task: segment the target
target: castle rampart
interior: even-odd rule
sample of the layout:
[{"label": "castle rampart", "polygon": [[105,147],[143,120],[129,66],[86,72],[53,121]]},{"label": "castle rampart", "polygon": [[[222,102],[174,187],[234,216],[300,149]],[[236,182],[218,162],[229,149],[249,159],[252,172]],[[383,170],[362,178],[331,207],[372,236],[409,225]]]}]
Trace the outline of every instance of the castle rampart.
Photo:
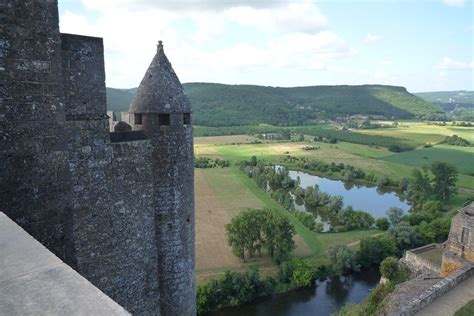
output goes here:
[{"label": "castle rampart", "polygon": [[[175,73],[163,53],[159,58],[168,62],[155,65],[163,82],[172,79],[167,85],[147,85],[147,90],[153,95],[170,100],[166,105],[171,117],[169,126],[147,125],[148,129],[132,128],[121,122],[110,132],[110,122],[106,107],[103,39],[91,37],[59,33],[57,3],[53,0],[7,0],[0,3],[3,38],[0,42],[1,99],[0,116],[0,157],[2,164],[0,171],[0,203],[3,211],[65,262],[132,314],[195,315],[194,261],[194,212],[192,128],[190,118],[190,104]],[[183,117],[183,108],[186,113],[186,123]]]}]

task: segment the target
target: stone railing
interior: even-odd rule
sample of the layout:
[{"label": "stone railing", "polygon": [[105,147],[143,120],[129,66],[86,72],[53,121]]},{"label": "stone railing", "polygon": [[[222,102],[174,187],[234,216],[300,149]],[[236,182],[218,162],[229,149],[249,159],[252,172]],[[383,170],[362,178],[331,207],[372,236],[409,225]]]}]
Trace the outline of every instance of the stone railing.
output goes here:
[{"label": "stone railing", "polygon": [[438,264],[422,257],[418,254],[434,249],[445,249],[445,243],[434,243],[410,250],[407,250],[402,260],[402,262],[408,266],[410,270],[416,274],[419,270],[428,269],[438,273],[441,271],[441,266]]},{"label": "stone railing", "polygon": [[467,268],[460,270],[437,282],[428,288],[418,296],[409,301],[405,303],[399,308],[393,312],[388,315],[390,316],[410,316],[415,314],[421,310],[437,298],[441,296],[453,288],[464,280],[470,277],[474,277],[474,267],[472,266]]}]

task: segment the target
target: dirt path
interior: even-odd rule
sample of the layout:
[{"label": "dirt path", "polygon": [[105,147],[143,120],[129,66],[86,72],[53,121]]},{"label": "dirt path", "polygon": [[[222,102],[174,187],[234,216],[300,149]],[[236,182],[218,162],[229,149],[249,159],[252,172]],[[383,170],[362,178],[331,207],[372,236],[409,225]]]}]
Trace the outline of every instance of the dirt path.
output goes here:
[{"label": "dirt path", "polygon": [[[357,241],[352,242],[346,245],[349,247],[353,247],[358,245],[359,243],[360,245],[360,240],[355,240]],[[375,237],[385,234],[383,233],[379,233],[375,234],[367,237]]]}]

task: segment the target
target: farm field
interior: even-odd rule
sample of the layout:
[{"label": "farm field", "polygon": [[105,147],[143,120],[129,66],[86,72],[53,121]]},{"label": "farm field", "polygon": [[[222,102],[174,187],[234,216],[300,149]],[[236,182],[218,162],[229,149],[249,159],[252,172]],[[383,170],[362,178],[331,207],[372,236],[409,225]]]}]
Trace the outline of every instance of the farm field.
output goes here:
[{"label": "farm field", "polygon": [[[356,132],[365,134],[387,136],[410,139],[420,144],[429,143],[436,143],[442,141],[447,136],[457,135],[471,142],[474,142],[474,127],[447,126],[431,125],[419,122],[399,122],[399,127],[395,128],[359,130]],[[379,122],[390,125],[392,122],[383,121]]]},{"label": "farm field", "polygon": [[428,165],[435,161],[448,161],[454,165],[455,165],[459,172],[465,174],[474,174],[474,147],[466,147],[443,145],[438,145],[430,148],[421,148],[416,150],[393,154],[381,158],[381,159],[397,163],[416,166]]},{"label": "farm field", "polygon": [[[198,283],[221,274],[226,270],[243,270],[250,265],[258,265],[263,274],[274,273],[276,268],[267,255],[244,264],[234,255],[227,244],[224,226],[234,216],[246,208],[259,208],[266,207],[275,209],[285,215],[296,228],[295,241],[297,245],[293,255],[325,259],[326,249],[332,245],[345,244],[351,247],[358,247],[360,239],[382,233],[376,230],[366,230],[337,233],[315,233],[310,231],[264,192],[250,179],[245,176],[233,163],[255,156],[278,164],[285,156],[305,157],[330,162],[350,164],[371,172],[378,176],[382,175],[397,179],[410,176],[413,169],[438,160],[445,160],[455,164],[460,172],[458,184],[460,193],[453,198],[449,206],[453,213],[466,199],[474,197],[474,147],[462,147],[439,144],[429,148],[423,148],[423,144],[430,142],[436,143],[442,141],[446,135],[452,135],[453,130],[458,132],[458,128],[403,122],[399,128],[361,131],[361,133],[383,133],[387,136],[402,138],[419,145],[417,149],[400,153],[389,152],[387,148],[342,142],[331,144],[311,141],[312,137],[305,137],[306,141],[302,142],[265,141],[260,143],[255,143],[255,136],[245,135],[195,137],[195,153],[197,157],[206,157],[230,160],[232,166],[228,168],[196,169],[196,265]],[[474,142],[474,129],[461,128],[460,136]],[[317,150],[303,150],[308,146],[317,146]]]},{"label": "farm field", "polygon": [[245,209],[267,207],[277,210],[289,218],[296,229],[297,233],[295,240],[297,247],[294,251],[294,255],[305,257],[312,257],[324,259],[327,247],[336,244],[351,244],[362,238],[381,233],[377,230],[367,230],[347,232],[335,234],[318,234],[310,231],[256,186],[251,180],[246,177],[235,167],[227,168],[196,169],[195,183],[196,197],[196,267],[197,281],[202,282],[221,274],[226,270],[243,270],[250,265],[258,265],[263,274],[275,272],[276,267],[266,255],[244,264],[232,253],[231,249],[227,244],[224,227],[236,214]]},{"label": "farm field", "polygon": [[[239,178],[235,176],[229,168],[215,168],[211,169],[196,169],[195,183],[196,195],[196,267],[198,280],[205,279],[210,276],[221,273],[227,269],[237,270],[245,268],[248,264],[244,264],[233,254],[231,249],[227,244],[224,225],[230,222],[231,218],[247,208],[261,208],[266,206]],[[295,255],[306,256],[313,255],[310,249],[298,234],[295,238],[296,246]],[[253,263],[264,269],[272,269],[273,265],[268,257],[256,258]]]},{"label": "farm field", "polygon": [[[226,159],[233,161],[248,159],[254,155],[260,158],[277,163],[283,157],[288,155],[320,160],[331,163],[332,162],[349,164],[372,172],[378,176],[387,176],[396,179],[410,176],[413,169],[435,160],[450,159],[447,161],[461,161],[459,171],[465,173],[459,175],[459,187],[474,191],[474,177],[470,176],[474,165],[469,162],[473,160],[471,152],[465,151],[473,148],[465,149],[448,149],[443,156],[427,156],[422,152],[426,148],[395,154],[384,148],[376,148],[363,145],[339,142],[333,145],[312,142],[284,143],[273,142],[257,144],[223,145],[204,144],[196,142],[195,147],[195,152],[197,156]],[[443,152],[444,147],[456,147],[442,145],[428,148],[439,154]],[[319,150],[304,151],[305,146],[319,146]],[[407,155],[407,163],[403,158]],[[429,157],[428,160],[422,157]],[[436,151],[439,146],[440,150]]]}]

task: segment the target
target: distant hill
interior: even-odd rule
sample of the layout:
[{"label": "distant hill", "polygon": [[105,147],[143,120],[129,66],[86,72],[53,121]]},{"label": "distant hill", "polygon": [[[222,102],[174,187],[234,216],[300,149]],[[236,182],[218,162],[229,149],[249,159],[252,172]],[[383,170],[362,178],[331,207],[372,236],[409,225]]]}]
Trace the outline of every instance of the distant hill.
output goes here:
[{"label": "distant hill", "polygon": [[459,120],[465,120],[474,121],[474,91],[458,90],[460,91],[450,91],[428,92],[418,93],[414,94],[427,101],[431,102],[439,106],[453,118]]},{"label": "distant hill", "polygon": [[118,112],[123,112],[128,111],[131,102],[136,92],[137,88],[127,89],[119,89],[106,87],[106,91],[107,101],[107,106],[108,110],[112,110]]},{"label": "distant hill", "polygon": [[[285,88],[248,85],[229,85],[209,83],[186,83],[184,88],[193,106],[195,125],[214,126],[247,125],[264,123],[276,125],[300,125],[310,123],[322,119],[332,118],[349,115],[375,115],[398,119],[404,119],[428,115],[440,111],[439,107],[410,93],[404,87],[376,85],[346,86],[320,86]],[[117,89],[107,88],[108,108],[115,111],[127,111],[136,89]]]},{"label": "distant hill", "polygon": [[425,100],[430,102],[447,103],[465,103],[474,104],[474,91],[458,90],[460,91],[449,91],[427,92],[415,93],[415,95]]}]

